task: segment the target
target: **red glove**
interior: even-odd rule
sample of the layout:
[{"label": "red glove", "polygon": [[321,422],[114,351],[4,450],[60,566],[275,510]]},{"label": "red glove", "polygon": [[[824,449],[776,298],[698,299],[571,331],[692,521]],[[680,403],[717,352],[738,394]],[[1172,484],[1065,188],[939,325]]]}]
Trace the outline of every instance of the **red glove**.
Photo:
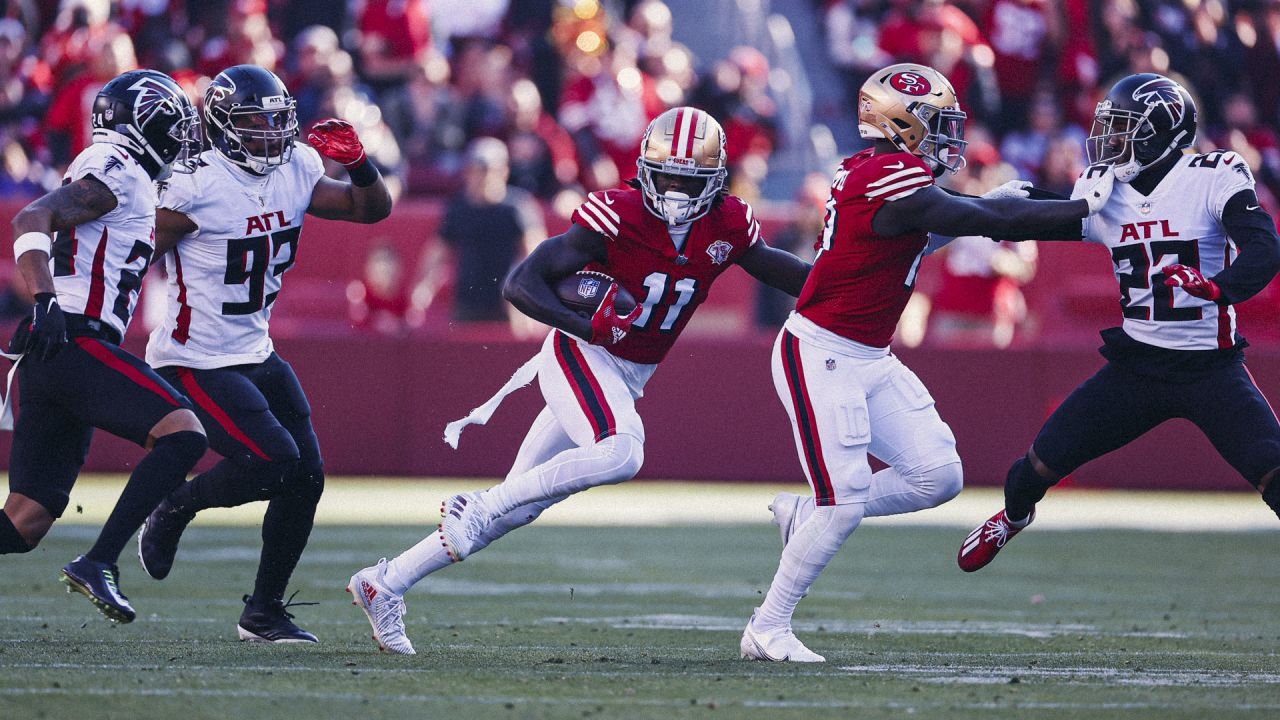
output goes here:
[{"label": "red glove", "polygon": [[307,135],[308,143],[322,155],[350,168],[364,163],[366,156],[364,148],[353,126],[348,121],[332,118],[315,125]]},{"label": "red glove", "polygon": [[617,343],[624,338],[634,322],[642,312],[642,307],[639,303],[629,314],[622,316],[618,314],[614,305],[614,301],[620,287],[616,282],[612,282],[605,293],[599,306],[591,319],[591,336],[588,343],[595,345],[609,345]]},{"label": "red glove", "polygon": [[1162,272],[1166,276],[1164,282],[1165,286],[1180,287],[1189,294],[1195,297],[1216,302],[1222,297],[1221,288],[1212,280],[1204,277],[1198,269],[1180,264],[1171,264],[1163,268]]}]

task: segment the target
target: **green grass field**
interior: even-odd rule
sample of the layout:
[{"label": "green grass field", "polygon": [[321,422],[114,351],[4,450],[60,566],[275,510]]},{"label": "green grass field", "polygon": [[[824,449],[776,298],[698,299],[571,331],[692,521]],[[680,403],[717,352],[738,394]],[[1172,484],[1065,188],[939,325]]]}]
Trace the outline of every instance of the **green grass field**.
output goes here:
[{"label": "green grass field", "polygon": [[[663,488],[641,484],[632,489],[601,489],[600,497],[612,501],[618,527],[593,510],[590,526],[575,523],[571,510],[495,544],[487,551],[430,578],[407,596],[409,632],[420,653],[413,657],[379,655],[364,617],[342,591],[352,571],[419,540],[421,530],[406,525],[333,524],[343,516],[330,505],[294,580],[300,599],[321,604],[296,609],[299,623],[321,636],[321,646],[275,647],[237,643],[234,627],[242,594],[251,588],[259,543],[254,527],[204,518],[189,530],[172,576],[161,584],[145,577],[131,554],[123,564],[122,586],[140,612],[135,624],[114,627],[55,581],[58,567],[89,545],[97,529],[96,504],[59,526],[35,553],[0,558],[0,718],[640,718],[1056,718],[1271,718],[1280,716],[1280,614],[1275,603],[1280,576],[1275,532],[1168,532],[1037,528],[1021,536],[993,566],[973,576],[956,570],[953,557],[964,528],[866,523],[800,606],[796,630],[811,648],[829,658],[823,666],[751,663],[736,658],[741,628],[772,576],[781,544],[763,509],[771,492],[757,488],[712,491],[759,508],[758,523],[641,525],[625,521]],[[965,491],[984,507],[999,505],[995,493]],[[425,494],[399,485],[404,500]],[[239,524],[251,513],[220,518]]]}]

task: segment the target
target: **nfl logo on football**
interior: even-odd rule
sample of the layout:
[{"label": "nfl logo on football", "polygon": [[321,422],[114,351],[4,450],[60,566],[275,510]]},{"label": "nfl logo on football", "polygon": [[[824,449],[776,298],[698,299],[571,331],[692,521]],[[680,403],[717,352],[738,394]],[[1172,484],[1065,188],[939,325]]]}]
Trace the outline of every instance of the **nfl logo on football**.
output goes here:
[{"label": "nfl logo on football", "polygon": [[580,281],[578,288],[578,294],[585,299],[590,299],[596,296],[601,285],[601,281],[593,278],[585,278]]}]

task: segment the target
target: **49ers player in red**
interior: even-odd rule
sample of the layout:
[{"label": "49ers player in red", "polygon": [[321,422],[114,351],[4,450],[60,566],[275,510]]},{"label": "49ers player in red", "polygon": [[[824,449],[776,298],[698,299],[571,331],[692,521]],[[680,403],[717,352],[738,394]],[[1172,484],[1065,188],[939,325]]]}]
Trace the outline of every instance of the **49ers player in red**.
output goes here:
[{"label": "49ers player in red", "polygon": [[[402,595],[425,575],[469,556],[505,534],[534,520],[545,508],[589,487],[626,481],[637,473],[643,461],[644,427],[633,403],[720,274],[736,263],[761,282],[798,296],[811,266],[789,253],[771,248],[761,239],[759,223],[747,202],[724,192],[725,168],[724,132],[718,122],[703,111],[683,106],[663,113],[651,123],[641,143],[637,178],[629,187],[591,193],[573,215],[570,230],[541,244],[508,278],[503,293],[521,312],[553,327],[540,351],[492,400],[446,430],[446,439],[454,445],[463,425],[486,421],[506,393],[537,379],[547,404],[526,436],[507,479],[486,491],[456,495],[443,504],[441,529],[398,557],[356,572],[348,589],[366,612],[382,649],[408,654],[414,651],[404,631]],[[602,291],[603,302],[593,318],[584,318],[563,305],[553,290],[559,280],[585,268],[614,278]],[[614,312],[613,299],[620,285],[639,300],[634,312],[624,317]]]},{"label": "49ers player in red", "polygon": [[[935,178],[963,166],[964,113],[947,78],[925,65],[897,64],[878,71],[860,88],[859,132],[875,146],[846,159],[834,177],[820,249],[794,312],[779,335],[772,358],[775,387],[791,419],[797,448],[814,496],[780,494],[771,507],[786,543],[772,586],[746,627],[739,647],[743,658],[776,661],[822,662],[825,658],[807,649],[792,633],[791,620],[796,605],[862,518],[915,511],[944,503],[960,491],[963,477],[953,434],[939,416],[927,388],[888,349],[893,332],[913,289],[919,264],[930,247],[929,233],[945,236],[1054,237],[1079,233],[1082,220],[1104,204],[1113,182],[1109,174],[1080,190],[1089,197],[1075,200],[1030,200],[1024,183],[1015,181],[981,198],[954,195],[935,185]],[[873,474],[867,460],[870,453],[891,466]]]}]

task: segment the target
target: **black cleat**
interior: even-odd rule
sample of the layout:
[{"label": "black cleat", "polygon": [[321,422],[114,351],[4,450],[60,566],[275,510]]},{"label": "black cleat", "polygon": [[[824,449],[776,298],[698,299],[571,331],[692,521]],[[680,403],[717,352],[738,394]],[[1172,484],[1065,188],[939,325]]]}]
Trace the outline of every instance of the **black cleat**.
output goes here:
[{"label": "black cleat", "polygon": [[311,605],[317,603],[286,603],[278,598],[261,605],[249,595],[244,595],[245,608],[236,627],[240,641],[278,643],[318,643],[317,637],[295,625],[292,621],[294,616],[286,611],[288,607],[296,605]]},{"label": "black cleat", "polygon": [[60,574],[60,580],[67,585],[68,592],[78,592],[86,596],[107,619],[119,623],[131,623],[136,617],[136,612],[127,599],[120,591],[118,585],[119,571],[117,566],[97,562],[80,555],[69,564],[65,565]]},{"label": "black cleat", "polygon": [[145,572],[154,579],[161,580],[167,577],[172,568],[181,535],[189,523],[195,516],[195,512],[187,512],[173,507],[166,498],[149,516],[138,534],[138,556]]}]

